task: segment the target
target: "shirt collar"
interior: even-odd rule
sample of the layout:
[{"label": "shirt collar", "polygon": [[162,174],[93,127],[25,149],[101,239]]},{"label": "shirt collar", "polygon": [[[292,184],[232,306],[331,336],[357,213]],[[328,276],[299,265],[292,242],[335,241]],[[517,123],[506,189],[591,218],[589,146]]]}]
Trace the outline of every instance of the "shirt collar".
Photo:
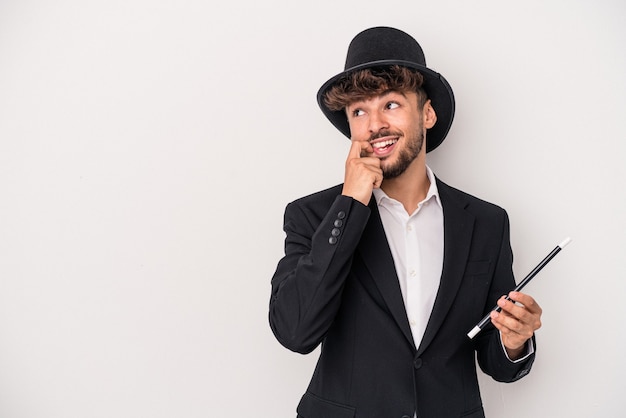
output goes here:
[{"label": "shirt collar", "polygon": [[[427,176],[429,180],[430,184],[427,194],[426,198],[420,203],[422,203],[434,198],[440,208],[442,208],[442,206],[437,187],[436,183],[436,179],[434,174],[430,167],[427,164],[426,168]],[[376,200],[378,206],[384,205],[385,200],[389,201],[393,201],[382,189],[378,188],[373,190],[373,194]]]}]

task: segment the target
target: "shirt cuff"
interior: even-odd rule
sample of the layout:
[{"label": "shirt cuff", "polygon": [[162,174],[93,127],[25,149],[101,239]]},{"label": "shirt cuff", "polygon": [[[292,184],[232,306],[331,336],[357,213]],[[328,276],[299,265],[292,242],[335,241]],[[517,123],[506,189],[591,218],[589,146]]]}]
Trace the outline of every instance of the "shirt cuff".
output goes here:
[{"label": "shirt cuff", "polygon": [[517,363],[521,362],[525,360],[534,353],[534,344],[531,338],[526,341],[525,354],[521,357],[519,359],[513,360],[510,359],[507,352],[503,342],[501,333],[499,333],[501,345],[503,351],[508,360],[512,362],[513,363]]}]

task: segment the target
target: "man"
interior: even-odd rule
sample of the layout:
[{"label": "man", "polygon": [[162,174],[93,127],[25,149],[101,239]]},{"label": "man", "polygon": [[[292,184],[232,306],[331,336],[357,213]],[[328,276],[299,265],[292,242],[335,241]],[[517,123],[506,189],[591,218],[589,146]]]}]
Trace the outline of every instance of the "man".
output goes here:
[{"label": "man", "polygon": [[[514,288],[508,218],[503,209],[456,190],[437,179],[426,164],[426,155],[444,140],[454,116],[454,99],[450,86],[441,75],[427,68],[421,46],[409,35],[396,29],[378,26],[359,33],[350,44],[344,71],[324,84],[317,95],[323,114],[352,141],[346,162],[344,183],[290,203],[285,212],[285,253],[273,277],[269,316],[272,330],[280,343],[295,352],[308,353],[322,344],[320,358],[308,388],[297,408],[299,418],[484,417],[475,368],[475,354],[482,369],[496,380],[510,383],[528,374],[534,358],[534,331],[540,327],[541,309],[531,296],[513,292],[509,295],[517,304],[501,297]],[[497,302],[502,308],[501,314],[491,313],[492,324],[472,340],[465,335]]]}]

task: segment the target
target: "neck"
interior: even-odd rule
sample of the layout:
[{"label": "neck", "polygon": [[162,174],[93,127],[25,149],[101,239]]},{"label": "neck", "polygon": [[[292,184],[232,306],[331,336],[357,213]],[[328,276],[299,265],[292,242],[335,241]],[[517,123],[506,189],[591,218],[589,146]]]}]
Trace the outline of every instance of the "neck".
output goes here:
[{"label": "neck", "polygon": [[395,178],[384,180],[381,185],[381,189],[390,197],[402,203],[408,214],[412,214],[417,208],[419,203],[426,198],[430,185],[430,181],[427,175],[425,157],[425,153],[422,152],[411,164],[404,173]]}]

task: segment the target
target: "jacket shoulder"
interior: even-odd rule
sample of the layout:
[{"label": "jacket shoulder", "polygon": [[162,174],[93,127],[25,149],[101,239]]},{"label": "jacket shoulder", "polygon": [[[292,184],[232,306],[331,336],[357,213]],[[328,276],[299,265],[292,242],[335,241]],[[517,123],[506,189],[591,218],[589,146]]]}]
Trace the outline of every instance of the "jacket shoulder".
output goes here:
[{"label": "jacket shoulder", "polygon": [[469,211],[469,212],[486,215],[499,215],[506,214],[505,209],[498,205],[487,201],[468,193],[448,185],[437,177],[437,187],[443,202],[445,211],[445,201],[459,205]]}]

